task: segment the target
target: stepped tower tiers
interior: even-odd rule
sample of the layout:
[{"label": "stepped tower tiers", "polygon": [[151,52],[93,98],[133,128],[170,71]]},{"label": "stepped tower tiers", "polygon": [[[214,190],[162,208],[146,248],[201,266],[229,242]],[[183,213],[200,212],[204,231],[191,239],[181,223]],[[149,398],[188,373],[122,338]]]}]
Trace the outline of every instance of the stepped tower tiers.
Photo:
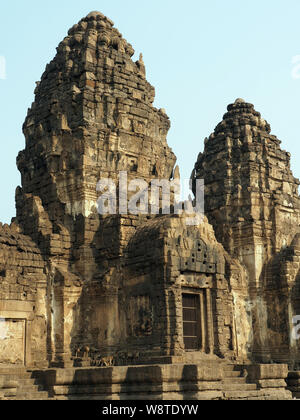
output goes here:
[{"label": "stepped tower tiers", "polygon": [[99,180],[105,178],[118,179],[119,171],[127,171],[131,177],[144,179],[148,181],[155,176],[164,179],[171,179],[176,158],[165,141],[171,123],[164,110],[158,110],[153,107],[155,91],[145,78],[145,66],[141,55],[139,61],[133,62],[134,49],[122,36],[114,26],[112,21],[99,12],[92,12],[69,30],[68,35],[58,46],[56,56],[48,65],[35,91],[35,100],[28,112],[23,129],[26,139],[26,149],[18,155],[18,166],[22,176],[22,188],[24,194],[32,194],[41,198],[44,207],[52,220],[58,218],[63,221],[63,214],[90,216],[97,201],[96,185]]},{"label": "stepped tower tiers", "polygon": [[205,151],[199,154],[192,176],[193,179],[201,178],[205,180],[205,211],[209,221],[213,225],[217,239],[233,258],[238,258],[247,271],[247,287],[244,291],[244,303],[240,306],[248,305],[250,315],[248,322],[253,340],[250,346],[252,355],[265,360],[290,360],[292,352],[297,352],[298,345],[292,338],[293,315],[299,315],[299,300],[296,296],[298,269],[298,253],[300,214],[300,202],[298,192],[299,180],[294,178],[290,168],[290,154],[280,149],[281,142],[271,132],[270,126],[254,108],[252,104],[247,103],[242,99],[237,99],[234,104],[228,105],[228,111],[209,138],[205,140]]}]

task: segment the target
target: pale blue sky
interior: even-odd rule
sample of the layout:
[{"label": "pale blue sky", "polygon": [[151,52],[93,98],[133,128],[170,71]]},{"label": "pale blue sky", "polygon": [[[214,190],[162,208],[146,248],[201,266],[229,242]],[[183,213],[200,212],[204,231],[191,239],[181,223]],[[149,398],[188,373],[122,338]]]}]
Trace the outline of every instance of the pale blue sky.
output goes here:
[{"label": "pale blue sky", "polygon": [[[70,27],[91,11],[98,10],[110,17],[123,35],[134,47],[137,55],[143,53],[149,82],[155,86],[157,94],[155,104],[158,108],[165,108],[171,119],[172,127],[167,141],[177,155],[183,177],[189,177],[198,154],[203,148],[203,139],[213,131],[225,112],[227,105],[239,97],[255,104],[256,108],[271,125],[273,133],[283,141],[282,147],[292,153],[292,166],[295,176],[300,177],[299,159],[300,155],[300,71],[297,67],[300,54],[300,0],[294,0],[185,0],[151,0],[147,1],[127,0],[65,0],[46,2],[36,0],[13,0],[1,3],[0,56],[6,60],[6,80],[1,79],[4,70],[0,68],[0,133],[1,143],[0,168],[0,221],[7,222],[15,215],[14,196],[16,186],[21,182],[15,163],[18,151],[24,148],[22,126],[28,108],[33,100],[33,91],[46,65],[55,56],[55,49]],[[294,67],[294,79],[292,73]]]}]

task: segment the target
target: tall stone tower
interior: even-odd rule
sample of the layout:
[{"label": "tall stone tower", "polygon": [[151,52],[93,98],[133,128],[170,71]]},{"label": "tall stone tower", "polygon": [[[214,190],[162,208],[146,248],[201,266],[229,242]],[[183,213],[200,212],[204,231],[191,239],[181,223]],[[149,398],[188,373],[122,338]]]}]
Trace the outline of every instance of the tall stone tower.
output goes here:
[{"label": "tall stone tower", "polygon": [[80,215],[87,217],[95,210],[97,198],[96,185],[101,178],[118,179],[119,171],[126,171],[136,177],[149,180],[155,175],[168,180],[171,176],[176,158],[165,141],[170,125],[169,119],[163,110],[158,110],[153,107],[155,92],[153,87],[146,81],[144,63],[141,55],[139,61],[133,62],[131,58],[134,53],[132,46],[124,40],[118,30],[114,28],[112,21],[98,12],[93,12],[71,28],[68,35],[59,45],[56,56],[47,67],[35,91],[36,96],[24,124],[24,132],[26,139],[26,149],[18,156],[18,166],[22,176],[22,189],[24,194],[32,194],[39,197],[51,220],[56,221],[64,219],[64,213],[73,217]]},{"label": "tall stone tower", "polygon": [[[164,110],[157,110],[153,105],[155,90],[147,81],[142,54],[137,62],[132,61],[134,50],[115,27],[112,21],[99,12],[92,12],[71,28],[67,37],[58,45],[56,57],[49,63],[35,91],[35,100],[28,112],[23,128],[26,141],[26,149],[18,154],[17,164],[22,176],[22,188],[18,188],[16,196],[17,220],[24,233],[32,237],[38,244],[46,260],[49,273],[53,278],[49,298],[57,308],[53,322],[56,340],[55,351],[63,359],[69,359],[69,341],[73,325],[71,321],[67,334],[62,320],[72,313],[72,305],[83,295],[89,304],[81,306],[87,309],[94,299],[98,304],[104,295],[109,296],[103,305],[103,342],[110,344],[116,342],[118,334],[112,326],[117,318],[118,284],[114,284],[120,264],[119,257],[135,228],[132,222],[125,221],[118,215],[107,218],[100,216],[97,211],[97,182],[102,179],[110,179],[118,185],[120,171],[128,172],[128,181],[137,178],[150,182],[153,178],[172,179],[176,158],[166,141],[170,121]],[[89,316],[80,312],[76,316],[93,324]],[[100,320],[96,318],[94,330],[98,328]],[[74,290],[64,288],[66,284],[73,285]],[[108,278],[110,283],[107,287],[103,285]],[[84,294],[80,289],[84,283]],[[80,326],[82,332],[87,328]]]}]

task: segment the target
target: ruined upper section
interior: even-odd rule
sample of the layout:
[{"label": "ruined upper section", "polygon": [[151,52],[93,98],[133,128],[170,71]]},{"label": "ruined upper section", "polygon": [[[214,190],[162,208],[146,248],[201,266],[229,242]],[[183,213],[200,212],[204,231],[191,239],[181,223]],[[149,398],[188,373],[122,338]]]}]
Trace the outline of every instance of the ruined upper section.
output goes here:
[{"label": "ruined upper section", "polygon": [[[246,102],[243,99],[239,98],[232,104],[228,105],[227,109],[227,113],[223,116],[223,120],[217,125],[214,131],[205,142],[206,143],[219,141],[227,137],[234,139],[240,139],[250,135],[255,141],[259,141],[259,135],[268,136],[269,140],[270,140],[278,145],[281,143],[275,136],[271,136],[271,126],[262,118],[261,114],[254,109],[254,105]],[[238,142],[236,145],[240,145]]]},{"label": "ruined upper section", "polygon": [[139,178],[149,180],[156,176],[169,179],[172,175],[176,158],[165,140],[171,123],[164,110],[159,110],[153,107],[155,91],[145,78],[145,67],[142,55],[135,63],[131,58],[134,54],[133,48],[113,25],[112,21],[99,12],[92,12],[69,30],[68,36],[59,44],[55,58],[49,63],[35,91],[35,100],[28,112],[23,128],[26,139],[26,149],[18,155],[18,166],[22,176],[22,186],[25,193],[39,196],[45,206],[58,201],[66,206],[66,212],[74,216],[80,214],[89,215],[94,207],[97,198],[96,185],[100,178],[117,178],[119,171],[126,171]]},{"label": "ruined upper section", "polygon": [[[270,134],[271,130],[270,126],[261,116],[261,114],[254,109],[254,105],[246,102],[242,99],[238,98],[235,102],[227,107],[228,112],[224,115],[223,120],[216,128],[215,135],[227,129],[233,129],[238,126],[241,130],[245,126],[249,126]],[[256,130],[252,130],[255,132]]]}]

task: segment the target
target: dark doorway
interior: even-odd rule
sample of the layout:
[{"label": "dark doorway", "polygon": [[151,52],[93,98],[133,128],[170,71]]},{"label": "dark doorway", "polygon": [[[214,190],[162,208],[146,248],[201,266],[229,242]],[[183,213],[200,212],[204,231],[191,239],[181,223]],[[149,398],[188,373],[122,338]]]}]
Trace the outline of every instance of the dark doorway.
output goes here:
[{"label": "dark doorway", "polygon": [[183,300],[183,332],[185,348],[187,350],[198,350],[200,343],[201,339],[200,332],[201,334],[200,319],[200,304],[199,295],[189,294],[183,294],[182,298]]}]

